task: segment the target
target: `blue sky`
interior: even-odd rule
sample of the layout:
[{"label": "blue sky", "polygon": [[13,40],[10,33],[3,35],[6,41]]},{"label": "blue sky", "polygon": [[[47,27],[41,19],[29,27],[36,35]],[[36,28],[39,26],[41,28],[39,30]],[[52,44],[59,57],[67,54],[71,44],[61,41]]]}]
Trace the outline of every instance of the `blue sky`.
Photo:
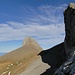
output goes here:
[{"label": "blue sky", "polygon": [[65,33],[64,23],[63,18],[63,12],[67,6],[70,2],[75,2],[75,0],[0,0],[0,52],[9,52],[13,50],[22,46],[22,42],[24,38],[28,36],[32,37],[40,44],[43,49],[47,49],[51,47],[64,41]]}]

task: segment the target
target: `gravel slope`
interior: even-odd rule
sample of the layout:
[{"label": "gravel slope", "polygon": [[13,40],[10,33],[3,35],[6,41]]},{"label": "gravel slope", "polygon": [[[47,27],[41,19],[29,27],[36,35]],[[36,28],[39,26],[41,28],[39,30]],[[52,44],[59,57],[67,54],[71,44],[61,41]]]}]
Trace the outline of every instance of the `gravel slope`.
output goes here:
[{"label": "gravel slope", "polygon": [[31,64],[29,66],[25,71],[20,74],[21,75],[39,75],[46,71],[46,69],[50,68],[51,67],[47,64],[42,62],[42,60],[40,56],[38,56],[40,57]]}]

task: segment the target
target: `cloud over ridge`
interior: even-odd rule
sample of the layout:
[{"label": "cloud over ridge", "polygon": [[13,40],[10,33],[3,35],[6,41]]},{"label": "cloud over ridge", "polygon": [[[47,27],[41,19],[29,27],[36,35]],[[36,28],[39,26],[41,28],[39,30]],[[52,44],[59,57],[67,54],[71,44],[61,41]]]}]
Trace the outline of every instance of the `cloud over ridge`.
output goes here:
[{"label": "cloud over ridge", "polygon": [[28,10],[32,11],[32,15],[33,16],[29,17],[24,18],[23,16],[23,22],[19,22],[9,21],[5,23],[0,23],[0,41],[4,41],[17,40],[23,40],[26,36],[30,36],[36,39],[43,47],[46,46],[50,46],[48,45],[52,46],[63,41],[64,39],[65,34],[64,30],[65,30],[64,26],[63,17],[63,12],[65,8],[67,5],[65,4],[63,5],[61,5],[57,7],[48,5],[46,6],[41,6],[36,9],[32,10],[31,8]]}]

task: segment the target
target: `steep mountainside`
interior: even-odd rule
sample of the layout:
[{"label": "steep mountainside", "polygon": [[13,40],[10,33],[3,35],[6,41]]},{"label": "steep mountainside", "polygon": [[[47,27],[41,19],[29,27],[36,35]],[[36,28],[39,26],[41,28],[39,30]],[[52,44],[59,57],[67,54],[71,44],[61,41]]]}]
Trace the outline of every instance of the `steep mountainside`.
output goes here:
[{"label": "steep mountainside", "polygon": [[[37,42],[33,39],[29,37],[28,37],[23,41],[27,43],[23,44],[23,46],[17,49],[12,51],[12,52],[6,54],[0,57],[0,75],[3,74],[1,75],[6,75],[11,72],[11,75],[16,75],[19,73],[16,74],[17,71],[19,71],[19,72],[25,68],[26,68],[28,64],[34,60],[36,58],[37,60],[37,57],[38,59],[37,54],[42,51],[42,49]],[[34,43],[35,43],[35,44],[34,45]],[[27,65],[26,66],[26,64],[27,64]],[[20,65],[21,65],[21,66],[20,67]],[[24,66],[23,67],[23,65],[24,65]]]}]

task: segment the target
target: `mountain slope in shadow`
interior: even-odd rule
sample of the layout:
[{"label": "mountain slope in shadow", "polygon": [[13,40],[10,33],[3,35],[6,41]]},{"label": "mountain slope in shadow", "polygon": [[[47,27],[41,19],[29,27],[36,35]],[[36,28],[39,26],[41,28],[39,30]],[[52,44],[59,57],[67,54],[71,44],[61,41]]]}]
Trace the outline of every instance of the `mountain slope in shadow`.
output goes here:
[{"label": "mountain slope in shadow", "polygon": [[54,75],[52,74],[56,71],[57,67],[58,69],[59,67],[66,59],[65,49],[64,46],[64,42],[51,48],[47,50],[40,52],[39,54],[41,57],[43,62],[46,63],[51,66],[49,69],[48,69],[43,73],[40,75]]}]

